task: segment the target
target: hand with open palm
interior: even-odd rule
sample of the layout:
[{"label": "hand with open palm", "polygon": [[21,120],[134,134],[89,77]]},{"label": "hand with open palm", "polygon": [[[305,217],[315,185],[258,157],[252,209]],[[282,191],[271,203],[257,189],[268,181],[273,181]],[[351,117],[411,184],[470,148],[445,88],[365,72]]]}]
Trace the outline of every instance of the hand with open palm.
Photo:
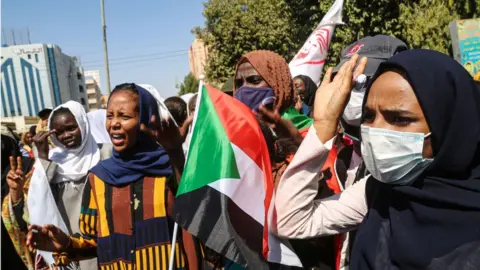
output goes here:
[{"label": "hand with open palm", "polygon": [[359,57],[358,55],[353,55],[351,59],[342,66],[332,81],[333,68],[328,69],[319,88],[316,93],[313,116],[314,120],[314,126],[317,132],[319,139],[324,143],[334,137],[338,126],[339,120],[349,100],[355,77],[363,73],[366,67],[367,62],[367,58],[363,57],[359,62],[354,74],[354,69]]},{"label": "hand with open palm", "polygon": [[185,121],[183,125],[180,127],[177,126],[172,119],[157,121],[156,117],[152,116],[150,124],[150,128],[143,124],[141,126],[141,131],[153,138],[157,142],[162,145],[164,149],[168,151],[181,149],[182,145],[185,141],[188,131],[189,126],[193,121],[193,116],[188,117]]}]

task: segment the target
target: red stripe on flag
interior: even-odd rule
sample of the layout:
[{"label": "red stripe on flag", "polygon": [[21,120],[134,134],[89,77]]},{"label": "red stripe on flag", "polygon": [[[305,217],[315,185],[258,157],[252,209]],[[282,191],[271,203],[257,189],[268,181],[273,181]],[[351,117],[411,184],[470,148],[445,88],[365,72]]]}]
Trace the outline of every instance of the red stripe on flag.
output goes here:
[{"label": "red stripe on flag", "polygon": [[262,132],[256,118],[250,108],[232,97],[210,86],[205,85],[207,92],[224,127],[227,135],[230,141],[244,151],[246,155],[252,159],[264,172],[264,178],[265,196],[264,200],[265,214],[263,242],[263,256],[267,259],[268,249],[268,214],[273,194],[273,180],[270,159],[267,146]]}]

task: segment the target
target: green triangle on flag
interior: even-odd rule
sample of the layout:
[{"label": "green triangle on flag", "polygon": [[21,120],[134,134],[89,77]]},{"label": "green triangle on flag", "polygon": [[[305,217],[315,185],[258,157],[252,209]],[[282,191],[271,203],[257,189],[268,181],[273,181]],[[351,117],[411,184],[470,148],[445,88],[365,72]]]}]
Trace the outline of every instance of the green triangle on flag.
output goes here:
[{"label": "green triangle on flag", "polygon": [[198,96],[199,100],[196,110],[190,145],[195,147],[191,147],[188,151],[187,160],[177,193],[177,197],[181,195],[198,189],[211,183],[225,178],[232,179],[240,179],[241,178],[238,170],[234,152],[232,146],[208,92],[205,86],[203,86]]}]

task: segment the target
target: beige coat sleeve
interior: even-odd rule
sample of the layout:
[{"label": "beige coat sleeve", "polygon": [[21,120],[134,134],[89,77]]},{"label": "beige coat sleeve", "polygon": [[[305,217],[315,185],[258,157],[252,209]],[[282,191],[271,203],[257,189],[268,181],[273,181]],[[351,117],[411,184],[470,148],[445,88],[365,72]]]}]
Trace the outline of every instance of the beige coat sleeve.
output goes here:
[{"label": "beige coat sleeve", "polygon": [[357,225],[361,223],[368,210],[365,195],[365,185],[367,177],[338,194],[321,200],[314,200],[318,190],[320,178],[320,171],[327,158],[332,145],[333,139],[324,144],[319,140],[315,129],[311,127],[297,153],[282,177],[276,192],[275,204],[276,218],[277,222],[273,229],[281,237],[302,239],[337,234],[355,229]]}]

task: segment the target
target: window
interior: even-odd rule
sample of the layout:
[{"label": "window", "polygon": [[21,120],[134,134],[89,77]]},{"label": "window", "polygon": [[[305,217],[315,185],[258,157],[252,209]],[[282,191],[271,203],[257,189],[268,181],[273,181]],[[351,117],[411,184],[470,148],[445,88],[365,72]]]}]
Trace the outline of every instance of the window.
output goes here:
[{"label": "window", "polygon": [[80,80],[82,79],[82,74],[79,72],[77,72],[77,79]]},{"label": "window", "polygon": [[28,54],[28,58],[30,61],[31,57],[31,54]]},{"label": "window", "polygon": [[83,98],[81,98],[81,103],[82,105],[86,105],[85,99]]},{"label": "window", "polygon": [[82,93],[84,92],[84,89],[82,85],[79,85],[79,92]]},{"label": "window", "polygon": [[38,54],[35,54],[35,60],[38,64],[39,60]]}]

